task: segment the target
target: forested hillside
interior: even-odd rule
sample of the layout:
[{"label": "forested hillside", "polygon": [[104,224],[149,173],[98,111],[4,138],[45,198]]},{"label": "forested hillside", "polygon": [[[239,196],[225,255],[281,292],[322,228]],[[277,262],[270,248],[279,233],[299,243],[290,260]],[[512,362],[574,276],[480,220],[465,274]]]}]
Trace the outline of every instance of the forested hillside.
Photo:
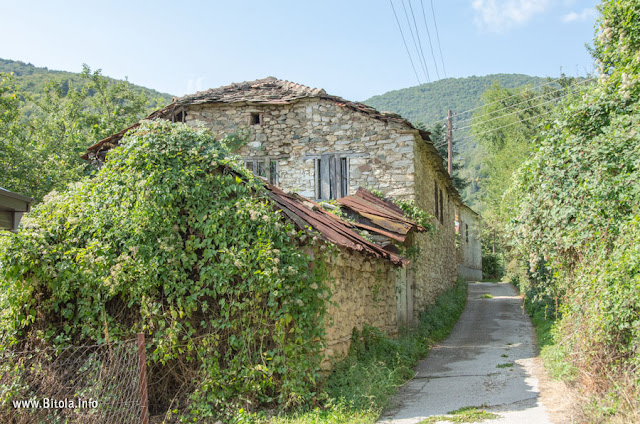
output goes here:
[{"label": "forested hillside", "polygon": [[519,74],[496,74],[481,77],[475,76],[464,78],[450,78],[403,89],[392,91],[375,96],[363,102],[382,111],[390,111],[396,113],[413,122],[422,122],[428,125],[445,118],[449,109],[455,112],[462,112],[477,107],[480,103],[482,94],[492,85],[497,83],[506,88],[513,88],[528,85],[538,85],[544,82],[544,78],[530,76]]},{"label": "forested hillside", "polygon": [[478,182],[483,173],[482,166],[483,151],[479,149],[475,137],[471,136],[467,121],[472,117],[471,113],[463,113],[483,105],[482,95],[491,87],[496,85],[506,89],[514,89],[526,87],[536,87],[547,83],[549,79],[519,74],[496,74],[481,77],[475,76],[464,78],[450,78],[399,90],[392,91],[373,97],[363,102],[380,110],[397,113],[415,123],[423,123],[430,132],[437,132],[435,126],[444,124],[448,109],[459,115],[454,117],[454,128],[463,128],[454,132],[455,149],[460,161],[457,178],[465,181],[466,188],[461,191],[466,202],[474,208],[481,210],[482,206],[478,198]]},{"label": "forested hillside", "polygon": [[[60,81],[63,91],[68,90],[70,86],[82,86],[87,81],[83,79],[80,73],[51,70],[45,67],[37,67],[31,64],[20,61],[9,60],[0,58],[0,73],[13,73],[15,81],[20,88],[20,91],[23,96],[33,96],[40,97],[45,90],[47,83],[54,81]],[[151,99],[160,99],[159,103],[166,104],[170,103],[172,99],[172,95],[144,87],[131,84],[132,91],[142,94]]]},{"label": "forested hillside", "polygon": [[79,180],[91,170],[80,156],[89,145],[134,123],[146,116],[152,111],[170,102],[170,96],[107,77],[85,65],[81,73],[50,71],[20,62],[1,60],[0,65],[0,75],[0,184],[3,188],[34,197],[38,202],[53,190],[61,190],[68,184]]}]

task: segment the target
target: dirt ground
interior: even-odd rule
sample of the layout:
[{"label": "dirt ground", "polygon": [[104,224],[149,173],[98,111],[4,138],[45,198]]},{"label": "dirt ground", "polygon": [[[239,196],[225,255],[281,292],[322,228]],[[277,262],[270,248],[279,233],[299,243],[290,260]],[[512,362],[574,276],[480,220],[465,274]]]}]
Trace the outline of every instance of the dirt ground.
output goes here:
[{"label": "dirt ground", "polygon": [[570,391],[563,383],[550,379],[536,351],[533,326],[522,308],[522,299],[511,285],[504,283],[470,283],[467,305],[448,339],[431,349],[428,357],[416,367],[416,376],[400,389],[391,406],[379,420],[379,424],[416,424],[430,416],[443,415],[464,407],[478,407],[497,414],[499,418],[487,422],[498,424],[522,423],[531,424],[566,424],[575,422]]}]

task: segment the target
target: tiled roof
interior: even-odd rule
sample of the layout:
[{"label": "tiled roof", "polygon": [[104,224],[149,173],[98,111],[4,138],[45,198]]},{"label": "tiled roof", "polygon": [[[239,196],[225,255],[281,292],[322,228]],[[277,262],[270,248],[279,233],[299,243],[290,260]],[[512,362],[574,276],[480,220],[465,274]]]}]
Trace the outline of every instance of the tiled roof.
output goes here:
[{"label": "tiled roof", "polygon": [[[229,104],[236,103],[265,104],[286,104],[306,98],[319,98],[333,101],[339,106],[366,114],[373,118],[386,122],[395,122],[404,124],[410,129],[416,129],[409,121],[394,113],[380,112],[373,108],[362,103],[349,101],[337,96],[328,95],[323,89],[313,88],[273,77],[258,80],[232,84],[173,99],[172,103],[150,114],[146,119],[171,119],[181,108],[191,105],[223,103]],[[82,156],[85,160],[89,160],[89,155],[108,150],[116,145],[126,132],[138,126],[137,123],[96,143],[88,148],[86,153]],[[419,130],[423,139],[429,140],[429,132]]]},{"label": "tiled roof", "polygon": [[306,86],[283,80],[276,79],[275,77],[268,77],[263,79],[239,83],[233,83],[229,85],[195,93],[178,98],[174,98],[174,102],[180,105],[184,105],[212,103],[235,103],[239,102],[260,103],[269,103],[273,102],[282,103],[309,97],[322,97],[326,96],[326,92],[322,89],[311,88]]}]

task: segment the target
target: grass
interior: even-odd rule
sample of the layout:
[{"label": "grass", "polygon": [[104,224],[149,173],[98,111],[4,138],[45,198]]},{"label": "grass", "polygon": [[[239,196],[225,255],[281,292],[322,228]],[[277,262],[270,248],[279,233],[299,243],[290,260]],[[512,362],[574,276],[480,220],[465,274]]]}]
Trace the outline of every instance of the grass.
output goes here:
[{"label": "grass", "polygon": [[388,406],[398,387],[414,376],[413,368],[421,358],[426,357],[430,345],[447,337],[465,306],[467,283],[460,279],[457,285],[440,296],[434,305],[421,315],[419,324],[414,328],[399,335],[397,339],[392,339],[373,327],[365,327],[362,332],[354,334],[349,355],[343,360],[335,364],[334,370],[325,383],[323,390],[327,400],[322,407],[294,412],[272,418],[270,424],[293,424],[346,423],[369,424],[375,423],[383,409]]},{"label": "grass", "polygon": [[442,421],[446,421],[454,423],[469,423],[480,422],[499,418],[499,415],[485,411],[483,407],[465,407],[454,411],[449,412],[447,415],[432,416],[420,422],[419,424],[433,424]]},{"label": "grass", "polygon": [[495,367],[500,368],[510,368],[514,366],[514,363],[512,362],[507,363],[499,364]]},{"label": "grass", "polygon": [[495,297],[490,294],[483,294],[483,295],[479,297],[485,299],[492,299]]}]

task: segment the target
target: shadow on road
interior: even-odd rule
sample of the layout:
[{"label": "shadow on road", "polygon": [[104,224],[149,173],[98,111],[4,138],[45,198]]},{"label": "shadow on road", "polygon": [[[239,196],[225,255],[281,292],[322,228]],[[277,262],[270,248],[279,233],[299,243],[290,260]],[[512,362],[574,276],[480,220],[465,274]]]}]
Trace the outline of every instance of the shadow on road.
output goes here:
[{"label": "shadow on road", "polygon": [[499,415],[499,419],[488,421],[495,424],[508,423],[550,423],[547,412],[539,400],[538,380],[533,376],[534,359],[536,355],[531,322],[522,309],[522,300],[511,285],[504,283],[470,283],[466,307],[448,339],[440,345],[433,347],[427,358],[416,367],[416,376],[401,388],[390,409],[384,413],[379,423],[408,424],[418,423],[427,417],[444,414],[465,407],[482,407]]}]

